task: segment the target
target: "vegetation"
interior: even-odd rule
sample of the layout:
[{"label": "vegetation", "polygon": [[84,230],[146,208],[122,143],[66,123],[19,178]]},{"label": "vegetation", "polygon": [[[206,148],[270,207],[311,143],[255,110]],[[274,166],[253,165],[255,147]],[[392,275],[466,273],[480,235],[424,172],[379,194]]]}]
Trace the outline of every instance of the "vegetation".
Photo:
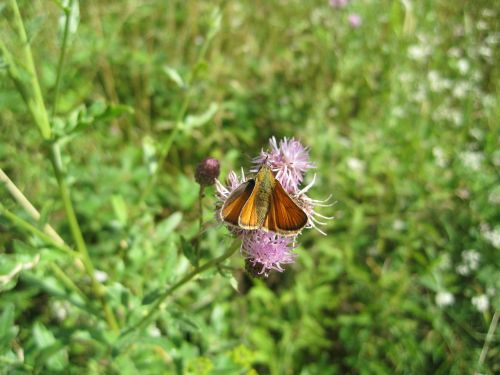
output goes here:
[{"label": "vegetation", "polygon": [[[493,1],[301,0],[247,1],[149,1],[5,0],[0,7],[0,374],[159,374],[390,374],[429,374],[500,373],[498,320],[500,282],[499,85],[500,8]],[[308,148],[316,169],[307,174],[305,184],[317,179],[308,194],[319,200],[332,194],[336,205],[320,209],[322,214],[336,217],[324,228],[325,236],[314,230],[303,231],[295,262],[262,278],[247,275],[239,243],[215,218],[215,187],[200,188],[194,178],[196,167],[207,155],[220,160],[222,182],[231,170],[250,169],[252,160],[273,136],[299,139]]]}]

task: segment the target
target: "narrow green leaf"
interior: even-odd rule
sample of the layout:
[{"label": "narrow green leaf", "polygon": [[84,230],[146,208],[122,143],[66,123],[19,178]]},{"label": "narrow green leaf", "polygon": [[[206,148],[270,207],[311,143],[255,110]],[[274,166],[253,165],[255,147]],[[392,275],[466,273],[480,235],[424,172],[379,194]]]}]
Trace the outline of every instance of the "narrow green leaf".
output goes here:
[{"label": "narrow green leaf", "polygon": [[125,201],[122,195],[113,195],[111,199],[112,206],[115,214],[118,220],[122,226],[126,225],[128,221],[128,217],[127,208]]},{"label": "narrow green leaf", "polygon": [[190,129],[200,127],[206,124],[214,117],[220,107],[215,103],[211,103],[208,109],[204,112],[198,115],[189,115],[186,119],[184,125],[184,129]]},{"label": "narrow green leaf", "polygon": [[194,267],[198,267],[198,256],[196,252],[196,249],[191,244],[191,243],[182,236],[181,237],[181,248],[182,252],[184,255]]},{"label": "narrow green leaf", "polygon": [[179,212],[175,212],[166,219],[160,222],[156,227],[156,235],[161,239],[163,239],[169,236],[174,229],[181,223],[183,215]]},{"label": "narrow green leaf", "polygon": [[185,85],[183,80],[179,73],[175,69],[168,66],[164,66],[163,69],[163,70],[172,81],[177,84],[177,86],[181,88]]}]

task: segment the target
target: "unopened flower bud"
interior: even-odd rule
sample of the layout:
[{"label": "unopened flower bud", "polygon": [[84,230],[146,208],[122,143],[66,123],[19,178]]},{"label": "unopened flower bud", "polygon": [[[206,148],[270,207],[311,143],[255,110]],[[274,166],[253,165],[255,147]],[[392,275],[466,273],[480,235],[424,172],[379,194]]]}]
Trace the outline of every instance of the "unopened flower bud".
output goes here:
[{"label": "unopened flower bud", "polygon": [[200,185],[205,186],[213,185],[220,172],[220,165],[218,160],[214,158],[208,157],[198,164],[195,174],[195,179]]}]

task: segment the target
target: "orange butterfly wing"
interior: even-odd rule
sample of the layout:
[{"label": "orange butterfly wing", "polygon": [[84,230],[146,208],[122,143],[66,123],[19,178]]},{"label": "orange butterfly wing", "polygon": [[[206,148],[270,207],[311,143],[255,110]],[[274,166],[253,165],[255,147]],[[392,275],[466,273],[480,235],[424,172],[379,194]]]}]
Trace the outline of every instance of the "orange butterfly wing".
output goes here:
[{"label": "orange butterfly wing", "polygon": [[242,228],[248,230],[258,229],[261,226],[262,220],[259,220],[259,216],[261,217],[265,215],[259,215],[258,211],[258,207],[256,204],[256,199],[258,192],[259,188],[257,185],[245,204],[240,213],[238,225]]},{"label": "orange butterfly wing", "polygon": [[290,234],[295,234],[307,224],[308,218],[306,214],[289,196],[277,180],[273,190],[270,208],[263,225],[264,228],[283,235]]},{"label": "orange butterfly wing", "polygon": [[255,185],[255,180],[250,180],[244,183],[243,183],[237,188],[233,192],[227,199],[222,208],[220,212],[221,219],[233,225],[238,226],[239,224],[239,217],[242,210],[252,193],[254,189]]}]

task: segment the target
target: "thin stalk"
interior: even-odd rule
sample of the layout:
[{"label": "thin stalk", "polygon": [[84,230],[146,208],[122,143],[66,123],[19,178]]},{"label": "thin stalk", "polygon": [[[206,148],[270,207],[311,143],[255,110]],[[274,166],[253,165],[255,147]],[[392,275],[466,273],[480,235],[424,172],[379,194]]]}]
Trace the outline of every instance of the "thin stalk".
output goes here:
[{"label": "thin stalk", "polygon": [[198,205],[199,225],[199,229],[200,233],[202,231],[203,221],[203,203],[204,191],[205,187],[204,186],[200,184],[199,194],[198,199]]},{"label": "thin stalk", "polygon": [[30,223],[19,217],[6,208],[0,203],[0,214],[10,221],[12,224],[25,231],[36,236],[45,242],[53,246],[57,249],[75,258],[80,258],[81,254],[73,250],[68,246],[64,243],[62,244],[55,240],[49,235],[34,226]]},{"label": "thin stalk", "polygon": [[498,323],[499,317],[498,311],[496,311],[493,316],[487,333],[483,347],[481,351],[479,359],[477,365],[475,374],[479,374],[479,371],[483,364],[486,358],[487,353],[489,349],[489,345],[493,338]]},{"label": "thin stalk", "polygon": [[[20,190],[13,182],[4,172],[0,167],[0,182],[4,183],[7,189],[13,197],[24,209],[34,220],[38,221],[40,218],[40,214],[37,210]],[[64,241],[58,233],[48,224],[44,224],[43,230],[47,235],[51,236],[54,240],[60,244],[64,244]]]},{"label": "thin stalk", "polygon": [[86,304],[90,302],[88,297],[87,296],[66,274],[57,264],[53,263],[52,262],[49,266],[49,267],[59,280],[69,289],[73,291],[81,297]]},{"label": "thin stalk", "polygon": [[77,250],[81,255],[84,266],[91,280],[93,291],[100,300],[103,307],[107,322],[112,329],[118,331],[119,327],[115,316],[105,297],[105,287],[95,278],[95,270],[89,255],[73,206],[70,196],[69,188],[64,177],[64,175],[59,144],[55,141],[50,148],[50,159],[60,191],[61,198],[62,198],[70,228]]},{"label": "thin stalk", "polygon": [[27,98],[27,104],[34,119],[41,132],[44,139],[47,140],[51,138],[51,129],[47,113],[45,107],[41,90],[39,83],[29,42],[21,15],[16,0],[10,0],[10,5],[14,14],[14,25],[21,40],[22,50],[25,56],[24,63],[26,68],[30,74],[30,83],[33,93],[33,98]]},{"label": "thin stalk", "polygon": [[226,252],[220,256],[207,262],[201,266],[196,268],[172,286],[166,289],[156,301],[147,314],[138,322],[130,327],[121,334],[122,337],[127,335],[134,331],[142,328],[149,324],[158,312],[159,312],[164,301],[174,292],[199,274],[207,270],[220,264],[233,255],[239,247],[237,245],[237,241],[234,241]]},{"label": "thin stalk", "polygon": [[62,40],[61,49],[58,62],[54,96],[52,110],[52,116],[54,116],[57,110],[58,99],[59,97],[60,81],[62,74],[62,70],[66,53],[69,30],[71,12],[73,3],[73,0],[70,0],[68,6],[63,8],[63,11],[65,15],[65,22],[63,32],[63,36]]}]

